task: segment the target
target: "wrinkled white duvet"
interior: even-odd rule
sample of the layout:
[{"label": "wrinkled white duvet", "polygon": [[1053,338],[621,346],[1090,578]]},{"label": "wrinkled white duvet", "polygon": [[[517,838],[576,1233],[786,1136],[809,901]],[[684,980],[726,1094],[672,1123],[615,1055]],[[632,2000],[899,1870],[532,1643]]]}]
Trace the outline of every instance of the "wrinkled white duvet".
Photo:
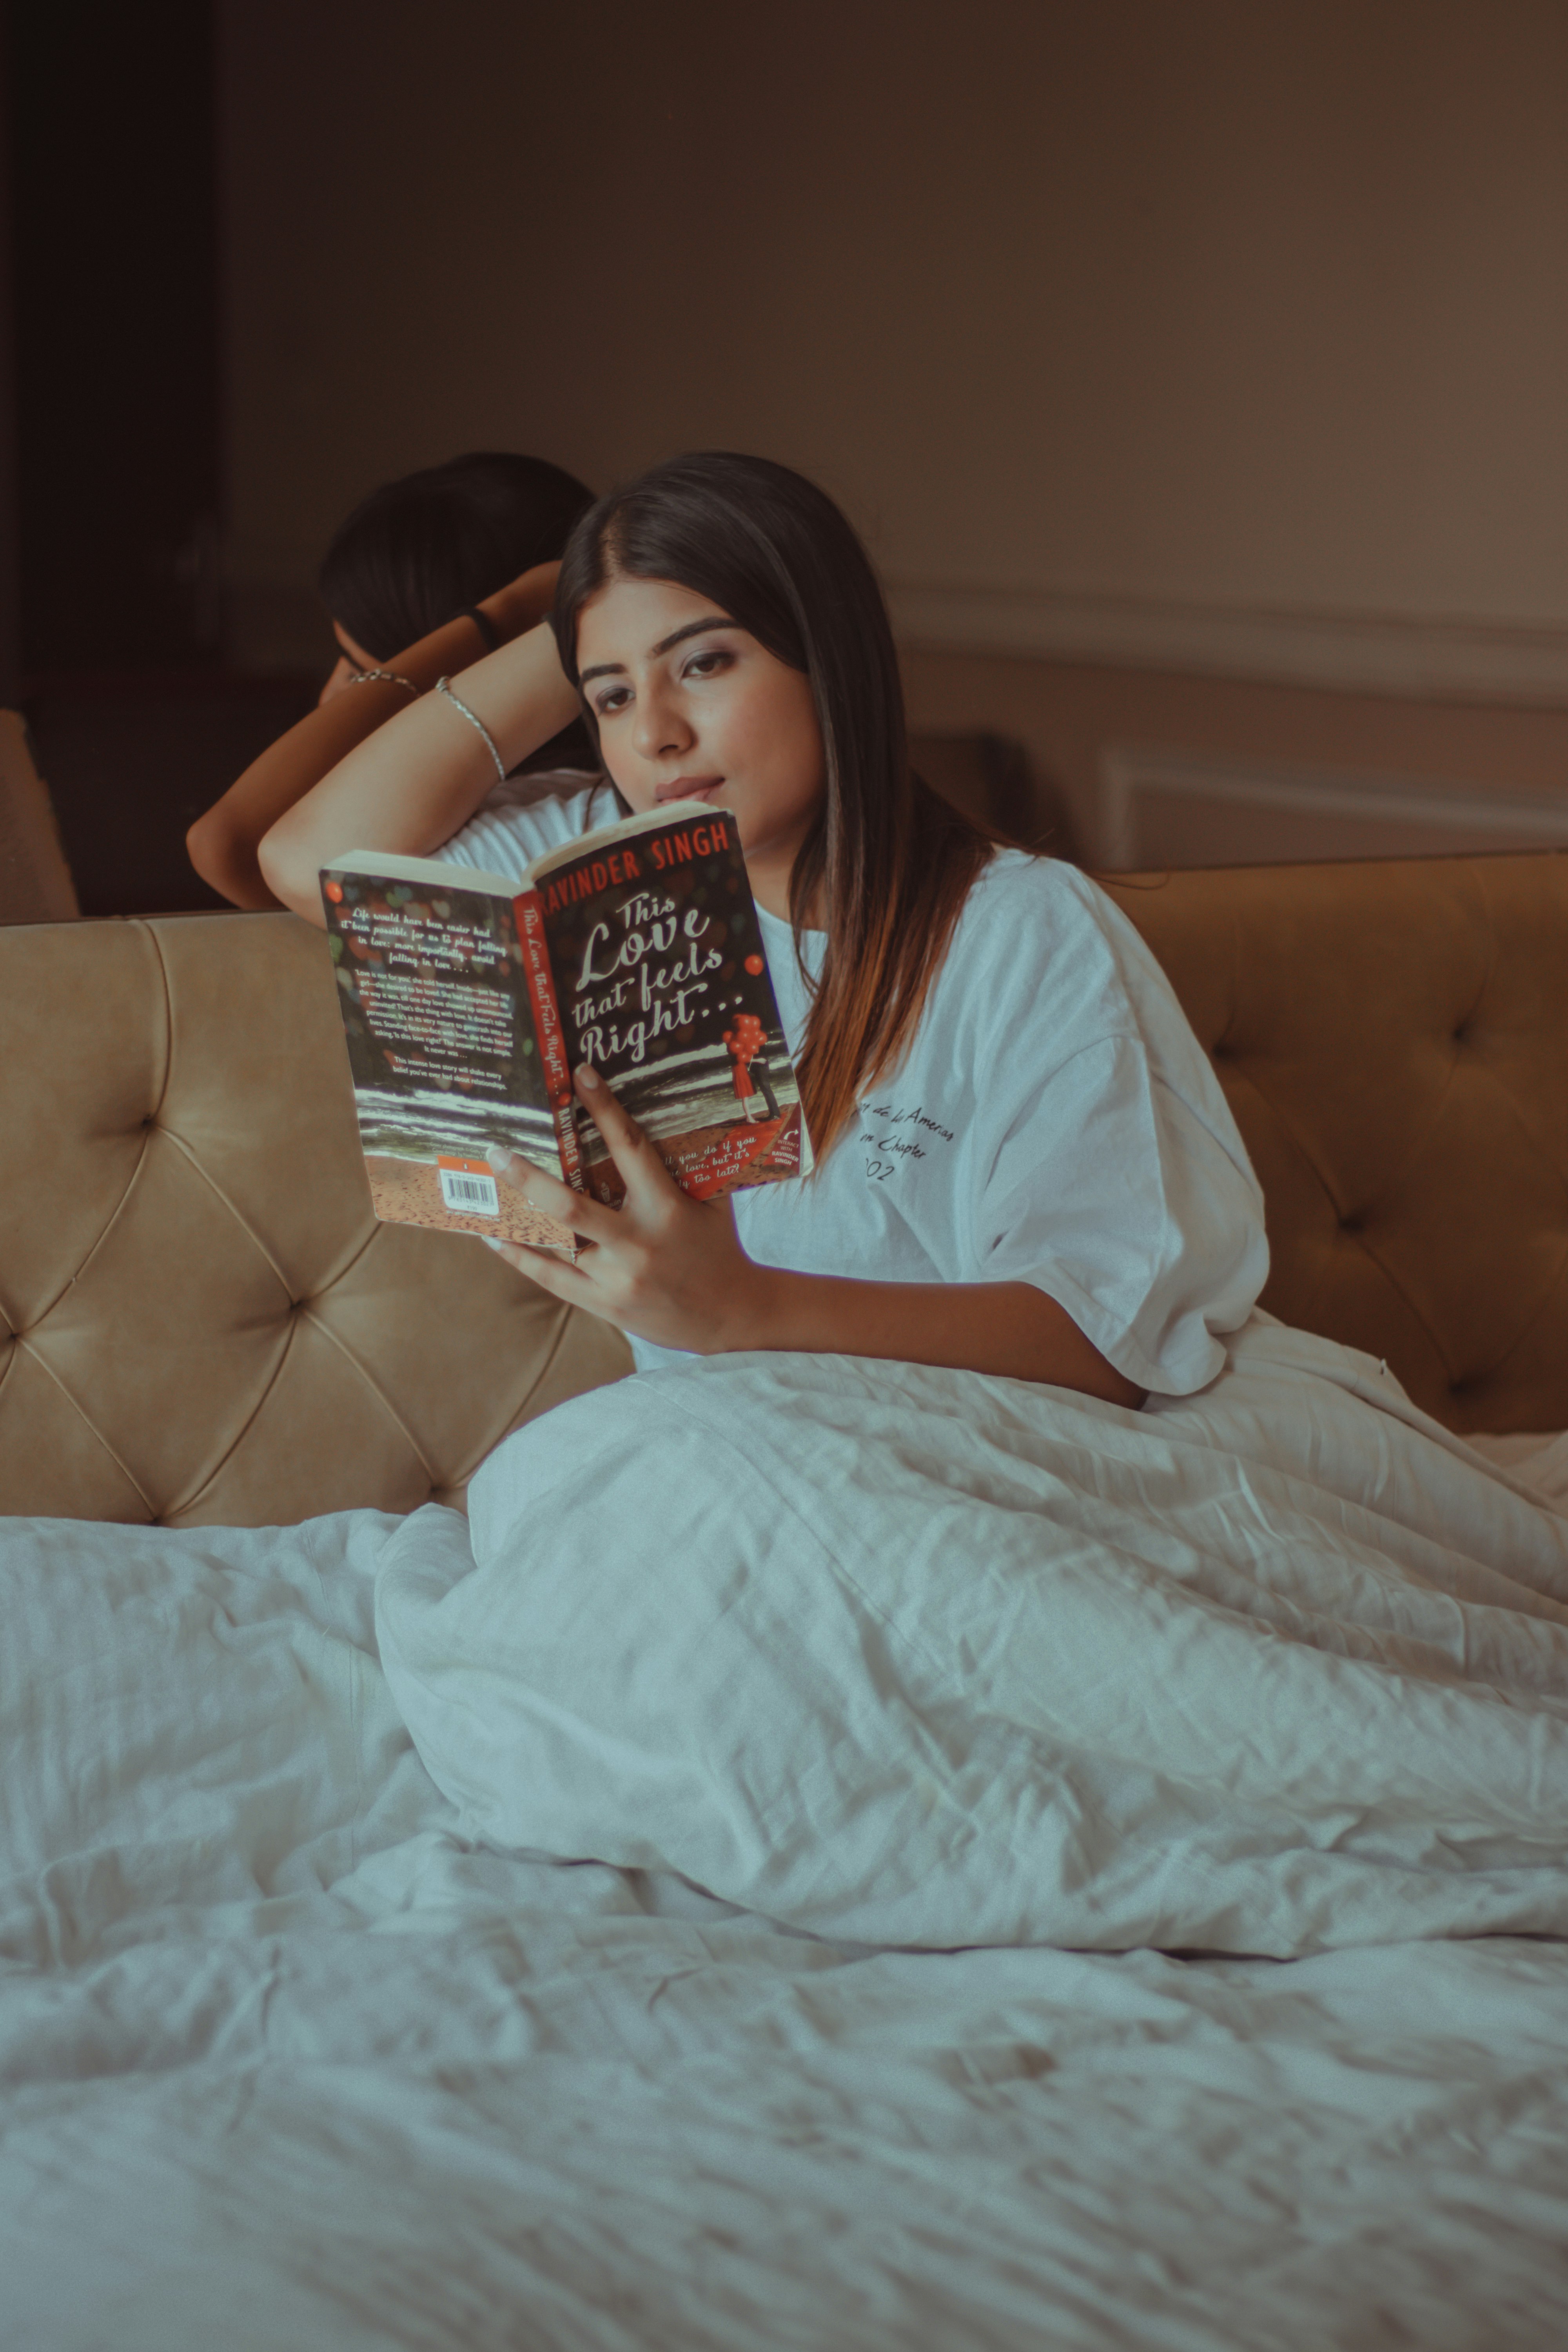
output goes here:
[{"label": "wrinkled white duvet", "polygon": [[1238,1337],[1230,1372],[1198,1400],[1131,1412],[1023,1383],[837,1359],[753,1356],[668,1370],[571,1403],[502,1447],[474,1485],[473,1546],[436,1547],[414,1522],[381,1568],[377,1630],[395,1698],[426,1761],[476,1839],[682,1874],[731,1902],[811,1931],[903,1947],[1012,1943],[1225,1949],[1277,1955],[1401,1937],[1509,1931],[1568,1934],[1568,1518],[1543,1508],[1416,1412],[1367,1359],[1260,1321]]},{"label": "wrinkled white duvet", "polygon": [[[1568,1521],[1420,1420],[1363,1360],[1257,1325],[1205,1399],[1134,1416],[997,1382],[799,1359],[690,1368],[583,1399],[505,1449],[475,1497],[478,1563],[452,1514],[348,1515],[292,1530],[160,1532],[54,1523],[0,1524],[0,2341],[8,2352],[369,2352],[369,2347],[1539,2347],[1568,2333],[1568,1895],[1564,1743]],[[1182,1958],[1110,1947],[1150,1941],[1313,1957]]]}]

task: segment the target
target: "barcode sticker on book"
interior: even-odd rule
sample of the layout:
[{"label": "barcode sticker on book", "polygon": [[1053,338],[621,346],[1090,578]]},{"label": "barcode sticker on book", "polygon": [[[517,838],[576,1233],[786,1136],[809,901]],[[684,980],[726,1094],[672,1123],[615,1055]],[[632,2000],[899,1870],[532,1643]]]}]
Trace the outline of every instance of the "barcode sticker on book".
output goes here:
[{"label": "barcode sticker on book", "polygon": [[453,1210],[490,1216],[499,1216],[500,1205],[494,1176],[472,1171],[458,1171],[441,1164],[437,1170],[444,1205]]}]

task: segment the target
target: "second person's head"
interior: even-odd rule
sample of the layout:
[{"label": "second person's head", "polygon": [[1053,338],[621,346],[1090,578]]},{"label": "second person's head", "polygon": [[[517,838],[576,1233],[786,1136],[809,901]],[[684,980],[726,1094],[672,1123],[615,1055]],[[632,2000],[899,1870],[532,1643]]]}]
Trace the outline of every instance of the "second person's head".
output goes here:
[{"label": "second person's head", "polygon": [[360,502],[333,534],[317,578],[342,658],[326,692],[345,681],[348,670],[382,665],[539,563],[559,560],[574,522],[593,502],[593,492],[570,474],[543,459],[505,452],[475,452],[382,485]]}]

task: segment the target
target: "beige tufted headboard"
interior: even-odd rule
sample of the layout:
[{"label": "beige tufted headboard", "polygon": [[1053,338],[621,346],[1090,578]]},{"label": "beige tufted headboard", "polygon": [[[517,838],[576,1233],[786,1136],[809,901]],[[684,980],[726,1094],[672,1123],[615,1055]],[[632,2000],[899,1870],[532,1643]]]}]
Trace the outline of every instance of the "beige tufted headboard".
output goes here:
[{"label": "beige tufted headboard", "polygon": [[[468,1240],[374,1224],[358,1150],[337,1013],[321,938],[289,916],[234,916],[0,929],[0,1510],[176,1523],[284,1521],[357,1503],[397,1510],[457,1492],[489,1446],[511,1424],[626,1369],[625,1343],[606,1327],[565,1313]],[[1384,1356],[1420,1402],[1461,1430],[1568,1427],[1568,859],[1541,856],[1124,877],[1109,885],[1161,958],[1221,1074],[1266,1191],[1275,1266],[1265,1301],[1281,1317]]]},{"label": "beige tufted headboard", "polygon": [[468,1239],[375,1223],[359,1150],[335,993],[322,937],[292,917],[233,915],[0,929],[0,1507],[8,1512],[184,1524],[284,1522],[356,1504],[405,1511],[431,1497],[451,1498],[506,1428],[627,1368],[626,1343],[609,1327],[563,1309]]},{"label": "beige tufted headboard", "polygon": [[1568,1428],[1568,856],[1543,854],[1243,869],[1114,879],[1106,884],[1159,956],[1218,1071],[1265,1190],[1274,1269],[1262,1302],[1285,1321],[1328,1334],[1384,1358],[1421,1406],[1460,1432]]}]

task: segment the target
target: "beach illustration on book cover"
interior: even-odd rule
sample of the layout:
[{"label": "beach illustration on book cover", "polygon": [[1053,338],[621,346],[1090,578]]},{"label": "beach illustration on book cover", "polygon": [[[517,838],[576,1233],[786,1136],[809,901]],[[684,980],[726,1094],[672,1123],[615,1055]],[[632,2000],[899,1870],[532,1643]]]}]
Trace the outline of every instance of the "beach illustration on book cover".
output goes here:
[{"label": "beach illustration on book cover", "polygon": [[732,816],[718,813],[617,839],[602,835],[551,858],[532,887],[510,897],[488,876],[465,887],[462,868],[435,867],[413,879],[337,866],[323,874],[323,897],[374,1204],[378,1217],[567,1248],[571,1236],[498,1181],[484,1154],[499,1142],[613,1204],[624,1191],[603,1138],[571,1093],[570,1069],[591,1060],[687,1190],[700,1199],[801,1173],[803,1132],[796,1079],[781,1029]]}]

